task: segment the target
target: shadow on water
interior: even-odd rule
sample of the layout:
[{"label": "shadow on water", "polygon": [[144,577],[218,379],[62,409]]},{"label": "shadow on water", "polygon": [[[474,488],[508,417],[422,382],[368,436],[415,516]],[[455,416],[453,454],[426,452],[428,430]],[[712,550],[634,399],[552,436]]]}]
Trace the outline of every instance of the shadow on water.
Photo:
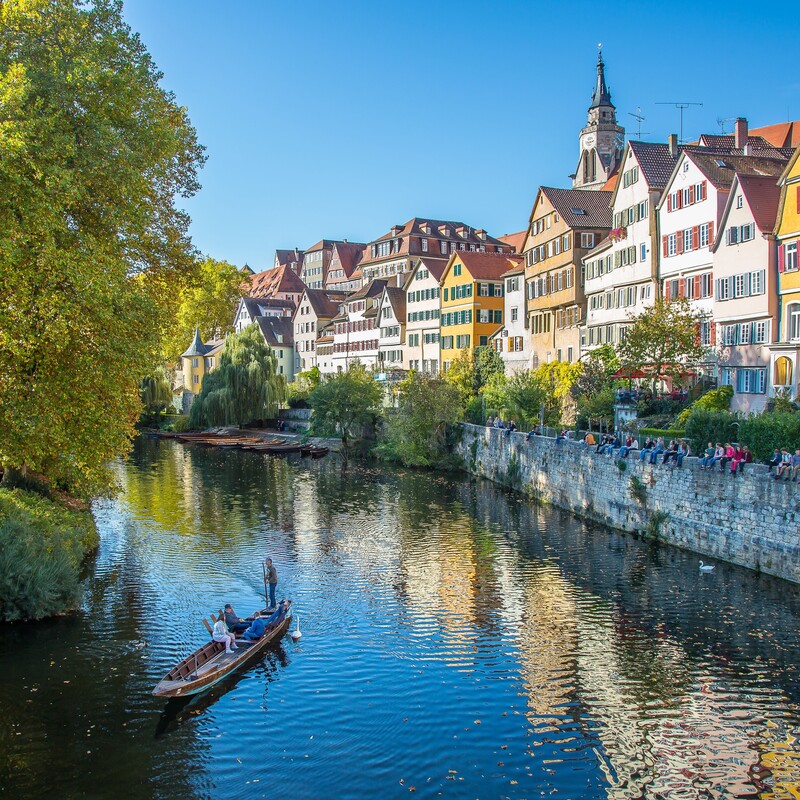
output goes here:
[{"label": "shadow on water", "polygon": [[259,659],[245,670],[228,676],[210,689],[193,696],[181,698],[172,698],[168,700],[158,720],[154,734],[154,739],[159,739],[177,730],[185,723],[202,714],[216,704],[223,696],[232,691],[246,681],[257,683],[263,682],[265,693],[270,683],[280,678],[280,671],[289,665],[288,653],[281,642],[266,651]]}]

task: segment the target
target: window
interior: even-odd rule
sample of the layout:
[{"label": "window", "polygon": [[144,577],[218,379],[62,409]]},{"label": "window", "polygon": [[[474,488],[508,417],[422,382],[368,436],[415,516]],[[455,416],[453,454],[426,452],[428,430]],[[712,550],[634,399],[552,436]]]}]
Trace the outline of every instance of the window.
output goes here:
[{"label": "window", "polygon": [[[693,186],[683,188],[682,193],[682,204],[684,207],[693,204]],[[688,162],[684,165],[688,167]]]},{"label": "window", "polygon": [[733,346],[737,344],[737,325],[724,325],[722,328],[722,344],[725,346]]},{"label": "window", "polygon": [[647,244],[643,243],[640,246],[640,261],[644,262],[646,259],[646,245]]},{"label": "window", "polygon": [[792,304],[787,307],[787,321],[788,327],[787,332],[787,336],[790,341],[796,341],[800,340],[800,304]]},{"label": "window", "polygon": [[712,273],[705,273],[700,276],[700,298],[706,298],[711,296],[712,290]]},{"label": "window", "polygon": [[197,368],[199,365],[199,358],[192,358],[191,364],[192,368]]},{"label": "window", "polygon": [[734,277],[734,297],[738,298],[746,296],[745,287],[745,280],[746,274],[739,274]]},{"label": "window", "polygon": [[734,386],[734,374],[735,370],[731,368],[723,368],[720,372],[720,379],[721,385]]},{"label": "window", "polygon": [[739,194],[736,199],[736,208],[740,210],[743,206],[743,195]]},{"label": "window", "polygon": [[749,275],[750,289],[750,295],[764,294],[765,288],[764,290],[765,277],[765,270],[751,272]]},{"label": "window", "polygon": [[479,346],[483,347],[488,345],[488,336],[479,336]]},{"label": "window", "polygon": [[798,269],[798,263],[797,242],[787,243],[784,248],[784,271],[793,271]]},{"label": "window", "polygon": [[708,321],[702,321],[700,324],[700,342],[702,346],[710,346],[711,340],[711,323]]},{"label": "window", "polygon": [[738,344],[742,345],[746,345],[750,343],[751,325],[750,323],[740,323],[738,327]]},{"label": "window", "polygon": [[570,246],[570,239],[569,234],[565,234],[562,238],[562,243],[561,248],[563,252],[568,251]]},{"label": "window", "polygon": [[699,226],[699,247],[705,247],[709,245],[709,222]]},{"label": "window", "polygon": [[677,233],[672,233],[667,236],[667,256],[673,256],[677,254]]},{"label": "window", "polygon": [[515,307],[511,309],[511,321],[517,321],[518,319],[518,309],[519,308]]},{"label": "window", "polygon": [[777,386],[790,386],[792,383],[792,376],[793,368],[792,361],[788,358],[784,356],[775,360],[775,377],[774,384]]},{"label": "window", "polygon": [[767,335],[768,325],[767,321],[759,321],[753,323],[752,330],[752,343],[757,344],[762,344],[767,342]]},{"label": "window", "polygon": [[456,263],[453,267],[453,274],[456,278],[462,274],[462,266],[460,263]]},{"label": "window", "polygon": [[428,240],[427,238],[423,238],[422,240],[421,238],[421,248],[422,252],[428,252]]},{"label": "window", "polygon": [[737,371],[736,391],[742,393],[754,393],[761,394],[766,392],[766,368],[740,368]]},{"label": "window", "polygon": [[582,232],[580,240],[582,248],[593,248],[595,245],[595,234]]},{"label": "window", "polygon": [[684,251],[691,251],[693,248],[693,237],[691,228],[688,228],[683,231],[683,247]]},{"label": "window", "polygon": [[648,215],[648,211],[649,201],[645,200],[638,203],[638,219],[641,220],[646,219]]}]

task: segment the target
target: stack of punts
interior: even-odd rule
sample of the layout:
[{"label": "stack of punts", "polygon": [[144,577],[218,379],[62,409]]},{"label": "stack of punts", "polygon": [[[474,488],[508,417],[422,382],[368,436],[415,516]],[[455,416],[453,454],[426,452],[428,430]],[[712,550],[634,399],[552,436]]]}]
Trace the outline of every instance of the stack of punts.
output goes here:
[{"label": "stack of punts", "polygon": [[[283,600],[268,619],[265,632],[257,641],[251,641],[237,637],[236,641],[237,649],[230,653],[226,653],[224,644],[212,640],[206,643],[175,665],[157,685],[153,691],[153,695],[161,697],[183,697],[197,694],[213,686],[227,676],[253,662],[267,646],[278,641],[288,628],[291,621],[290,611],[291,601]],[[211,630],[209,624],[204,620],[207,628]]]}]

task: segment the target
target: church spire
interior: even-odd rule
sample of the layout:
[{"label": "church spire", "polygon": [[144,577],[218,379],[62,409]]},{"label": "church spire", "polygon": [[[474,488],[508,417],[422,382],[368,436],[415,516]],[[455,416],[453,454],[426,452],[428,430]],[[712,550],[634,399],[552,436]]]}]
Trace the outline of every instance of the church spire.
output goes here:
[{"label": "church spire", "polygon": [[598,47],[597,77],[595,89],[594,88],[590,109],[597,108],[601,106],[608,106],[614,108],[613,104],[611,100],[610,92],[606,84],[604,73],[604,64],[602,56],[602,43]]}]

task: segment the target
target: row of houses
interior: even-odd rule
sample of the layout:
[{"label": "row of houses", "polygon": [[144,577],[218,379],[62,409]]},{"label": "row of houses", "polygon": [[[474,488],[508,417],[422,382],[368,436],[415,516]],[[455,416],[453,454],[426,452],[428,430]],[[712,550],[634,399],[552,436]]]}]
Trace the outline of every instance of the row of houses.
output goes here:
[{"label": "row of houses", "polygon": [[367,243],[323,239],[305,250],[276,251],[274,268],[249,277],[251,288],[236,313],[236,330],[256,321],[279,356],[280,369],[290,381],[297,372],[317,367],[324,373],[340,372],[356,359],[387,379],[410,369],[432,374],[445,371],[462,350],[493,346],[511,371],[553,361],[574,362],[603,344],[619,345],[633,317],[658,299],[686,298],[702,317],[697,336],[707,348],[707,362],[697,367],[709,377],[734,388],[734,408],[759,411],[780,390],[796,396],[800,349],[800,280],[796,245],[800,236],[800,122],[791,122],[750,130],[745,119],[738,119],[732,134],[703,135],[694,143],[627,141],[617,121],[601,53],[586,124],[579,134],[579,160],[570,188],[539,187],[525,232],[498,237],[460,222],[414,218]]}]

